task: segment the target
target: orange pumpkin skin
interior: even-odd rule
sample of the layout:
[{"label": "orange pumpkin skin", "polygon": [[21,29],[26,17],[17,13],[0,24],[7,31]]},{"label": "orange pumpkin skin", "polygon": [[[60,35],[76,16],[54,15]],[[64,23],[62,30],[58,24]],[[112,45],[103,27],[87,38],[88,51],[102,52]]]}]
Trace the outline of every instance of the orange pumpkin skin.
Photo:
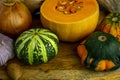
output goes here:
[{"label": "orange pumpkin skin", "polygon": [[81,57],[81,63],[84,64],[84,62],[88,54],[88,53],[84,45],[79,45],[77,48],[78,55]]},{"label": "orange pumpkin skin", "polygon": [[40,12],[40,19],[43,26],[43,27],[47,28],[51,30],[57,34],[60,40],[64,41],[73,42],[77,41],[87,36],[95,30],[96,28],[99,16],[99,8],[98,4],[96,0],[78,0],[82,2],[83,2],[83,6],[80,10],[73,14],[64,14],[61,12],[55,9],[55,8],[57,4],[60,0],[45,0],[41,7]]},{"label": "orange pumpkin skin", "polygon": [[115,67],[115,65],[112,61],[106,60],[101,60],[98,64],[96,68],[95,67],[95,71],[100,71],[109,70],[114,67]]},{"label": "orange pumpkin skin", "polygon": [[120,42],[120,18],[119,20],[120,13],[111,13],[107,15],[98,27],[97,30],[100,31],[105,32],[111,34],[115,37],[117,37]]}]

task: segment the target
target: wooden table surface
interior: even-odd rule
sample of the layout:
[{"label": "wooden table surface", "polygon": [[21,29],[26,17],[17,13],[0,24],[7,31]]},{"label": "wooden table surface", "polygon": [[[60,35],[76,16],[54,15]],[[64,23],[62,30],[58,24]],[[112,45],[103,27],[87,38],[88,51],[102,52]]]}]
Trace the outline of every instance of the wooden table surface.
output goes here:
[{"label": "wooden table surface", "polygon": [[[80,42],[74,43],[68,43],[60,42],[60,46],[59,50],[58,55],[51,60],[47,63],[46,64],[42,64],[34,66],[29,66],[22,63],[16,59],[10,60],[9,63],[11,62],[15,62],[19,64],[20,64],[23,69],[23,74],[21,78],[19,79],[22,80],[120,80],[120,69],[114,70],[116,71],[100,72],[95,72],[89,69],[88,69],[81,65],[80,59],[78,55],[77,56],[76,48],[79,43]],[[4,67],[0,67],[0,80],[10,80],[10,79],[7,74],[6,72],[6,68],[3,66]]]},{"label": "wooden table surface", "polygon": [[[78,42],[70,43],[66,42],[62,42],[60,41],[59,51],[57,56],[56,56],[51,60],[45,64],[42,64],[34,66],[29,66],[24,64],[17,59],[16,58],[8,61],[8,63],[14,62],[19,64],[23,69],[23,74],[20,79],[21,80],[120,80],[120,69],[114,70],[116,71],[100,72],[95,72],[89,69],[88,69],[81,65],[80,59],[76,51],[76,48],[79,44],[79,40]],[[4,66],[0,67],[0,80],[10,80],[9,76],[7,75],[6,68],[7,67]],[[39,24],[39,20],[37,20],[33,25]],[[101,16],[100,18],[102,18]]]}]

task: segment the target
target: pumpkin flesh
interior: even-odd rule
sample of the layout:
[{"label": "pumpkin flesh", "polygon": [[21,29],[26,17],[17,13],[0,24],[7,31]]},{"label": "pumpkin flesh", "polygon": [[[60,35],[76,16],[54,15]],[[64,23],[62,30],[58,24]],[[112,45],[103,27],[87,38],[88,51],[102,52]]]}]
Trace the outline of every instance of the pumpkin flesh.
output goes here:
[{"label": "pumpkin flesh", "polygon": [[83,6],[80,10],[73,14],[67,14],[69,15],[63,14],[63,13],[59,11],[55,8],[59,0],[45,0],[41,7],[40,14],[41,12],[41,22],[43,26],[43,27],[51,29],[51,30],[57,34],[60,40],[64,41],[68,41],[73,42],[83,38],[84,37],[88,35],[94,31],[96,27],[98,21],[99,13],[99,8],[97,3],[96,0],[78,0],[82,2],[83,2]]}]

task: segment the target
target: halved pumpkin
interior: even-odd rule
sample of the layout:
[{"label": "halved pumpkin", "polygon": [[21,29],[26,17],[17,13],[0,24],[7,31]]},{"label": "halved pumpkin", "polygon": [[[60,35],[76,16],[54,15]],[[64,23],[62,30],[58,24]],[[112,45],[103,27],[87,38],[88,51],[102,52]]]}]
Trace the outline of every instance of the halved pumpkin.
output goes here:
[{"label": "halved pumpkin", "polygon": [[[43,27],[48,28],[57,34],[60,40],[64,41],[73,42],[77,41],[87,36],[91,33],[96,29],[97,21],[98,23],[99,12],[99,8],[98,4],[96,0],[45,0],[40,9],[40,14],[41,22],[43,26]],[[77,6],[77,9],[73,7]],[[62,1],[62,5],[61,3]]]}]

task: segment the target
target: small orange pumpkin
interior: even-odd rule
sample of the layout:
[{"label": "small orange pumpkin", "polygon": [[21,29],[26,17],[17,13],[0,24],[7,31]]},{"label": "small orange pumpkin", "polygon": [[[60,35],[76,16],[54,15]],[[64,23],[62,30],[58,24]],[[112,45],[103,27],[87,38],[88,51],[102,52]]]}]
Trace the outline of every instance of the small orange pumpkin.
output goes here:
[{"label": "small orange pumpkin", "polygon": [[120,13],[111,13],[107,15],[98,27],[97,30],[100,31],[101,31],[111,34],[119,39],[120,42]]}]

